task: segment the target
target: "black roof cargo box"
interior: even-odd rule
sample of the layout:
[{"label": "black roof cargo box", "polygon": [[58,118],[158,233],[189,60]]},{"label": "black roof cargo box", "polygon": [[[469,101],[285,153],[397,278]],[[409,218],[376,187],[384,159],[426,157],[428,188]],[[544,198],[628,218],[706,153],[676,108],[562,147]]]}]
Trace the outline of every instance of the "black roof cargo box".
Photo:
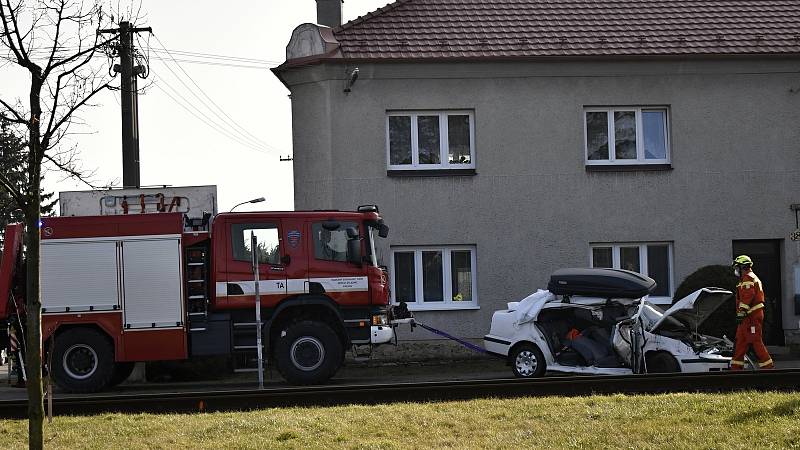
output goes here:
[{"label": "black roof cargo box", "polygon": [[592,268],[568,268],[555,271],[551,276],[548,285],[548,290],[556,295],[575,295],[614,298],[638,298],[649,294],[656,288],[656,282],[647,276],[631,271],[616,269]]}]

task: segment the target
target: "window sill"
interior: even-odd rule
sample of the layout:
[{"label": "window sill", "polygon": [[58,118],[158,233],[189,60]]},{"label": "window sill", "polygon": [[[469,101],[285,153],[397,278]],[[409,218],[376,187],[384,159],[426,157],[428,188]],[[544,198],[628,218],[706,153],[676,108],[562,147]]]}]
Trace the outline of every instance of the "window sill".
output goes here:
[{"label": "window sill", "polygon": [[391,169],[387,170],[387,175],[390,177],[434,177],[457,176],[472,176],[476,175],[476,171],[473,167],[469,169],[423,169],[403,170]]},{"label": "window sill", "polygon": [[475,310],[479,310],[480,306],[475,304],[461,305],[454,305],[450,304],[438,305],[429,304],[417,305],[407,303],[408,309],[413,312],[420,311],[452,311]]},{"label": "window sill", "polygon": [[646,171],[664,171],[673,170],[671,164],[592,164],[584,166],[587,172],[623,172]]}]

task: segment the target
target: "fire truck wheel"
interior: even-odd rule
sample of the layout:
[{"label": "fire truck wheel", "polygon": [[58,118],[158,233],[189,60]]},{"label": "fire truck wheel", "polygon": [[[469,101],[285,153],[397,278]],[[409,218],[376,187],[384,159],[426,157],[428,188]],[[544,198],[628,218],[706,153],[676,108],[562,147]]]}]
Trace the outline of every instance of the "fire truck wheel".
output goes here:
[{"label": "fire truck wheel", "polygon": [[68,392],[82,393],[99,391],[108,386],[114,372],[114,358],[113,345],[107,337],[94,329],[84,328],[75,328],[58,335],[55,339],[53,358],[53,374],[57,385]]},{"label": "fire truck wheel", "polygon": [[335,374],[341,363],[343,351],[342,345],[336,333],[325,323],[313,321],[302,321],[291,324],[280,333],[275,344],[275,356],[277,368],[281,374],[289,383],[301,385],[321,383],[325,382]]},{"label": "fire truck wheel", "polygon": [[118,385],[126,380],[130,376],[133,371],[135,366],[135,362],[115,362],[113,373],[110,381],[108,386],[114,386]]}]

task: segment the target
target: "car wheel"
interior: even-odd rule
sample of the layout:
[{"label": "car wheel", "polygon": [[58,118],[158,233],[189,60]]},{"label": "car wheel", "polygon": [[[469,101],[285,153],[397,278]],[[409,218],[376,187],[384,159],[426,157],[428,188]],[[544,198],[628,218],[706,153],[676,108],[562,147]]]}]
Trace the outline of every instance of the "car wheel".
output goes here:
[{"label": "car wheel", "polygon": [[509,356],[513,372],[516,377],[527,378],[540,377],[545,373],[546,367],[544,356],[539,347],[531,343],[523,343],[513,348]]},{"label": "car wheel", "polygon": [[337,334],[325,323],[313,321],[302,321],[291,324],[278,335],[275,345],[275,359],[278,370],[289,383],[301,385],[323,383],[332,377],[340,367],[343,354],[342,344]]},{"label": "car wheel", "polygon": [[649,353],[646,358],[647,372],[650,373],[674,373],[681,372],[680,366],[675,358],[671,354],[664,352]]},{"label": "car wheel", "polygon": [[84,393],[100,391],[109,385],[114,371],[114,352],[112,343],[108,337],[96,330],[87,328],[75,328],[58,335],[55,338],[52,362],[52,371],[56,384],[67,392]]},{"label": "car wheel", "polygon": [[113,374],[109,383],[109,386],[114,386],[118,385],[126,380],[130,376],[133,371],[135,367],[135,362],[119,362],[115,364]]}]

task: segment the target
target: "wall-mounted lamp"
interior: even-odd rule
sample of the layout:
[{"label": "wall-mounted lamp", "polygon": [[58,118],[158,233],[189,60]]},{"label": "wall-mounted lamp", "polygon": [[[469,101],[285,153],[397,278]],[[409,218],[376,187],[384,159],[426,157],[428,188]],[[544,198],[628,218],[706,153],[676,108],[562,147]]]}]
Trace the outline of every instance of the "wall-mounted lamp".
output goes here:
[{"label": "wall-mounted lamp", "polygon": [[343,92],[347,93],[351,92],[351,88],[355,83],[358,78],[359,74],[359,70],[357,67],[346,73],[348,76],[346,83],[346,87],[344,88]]}]

